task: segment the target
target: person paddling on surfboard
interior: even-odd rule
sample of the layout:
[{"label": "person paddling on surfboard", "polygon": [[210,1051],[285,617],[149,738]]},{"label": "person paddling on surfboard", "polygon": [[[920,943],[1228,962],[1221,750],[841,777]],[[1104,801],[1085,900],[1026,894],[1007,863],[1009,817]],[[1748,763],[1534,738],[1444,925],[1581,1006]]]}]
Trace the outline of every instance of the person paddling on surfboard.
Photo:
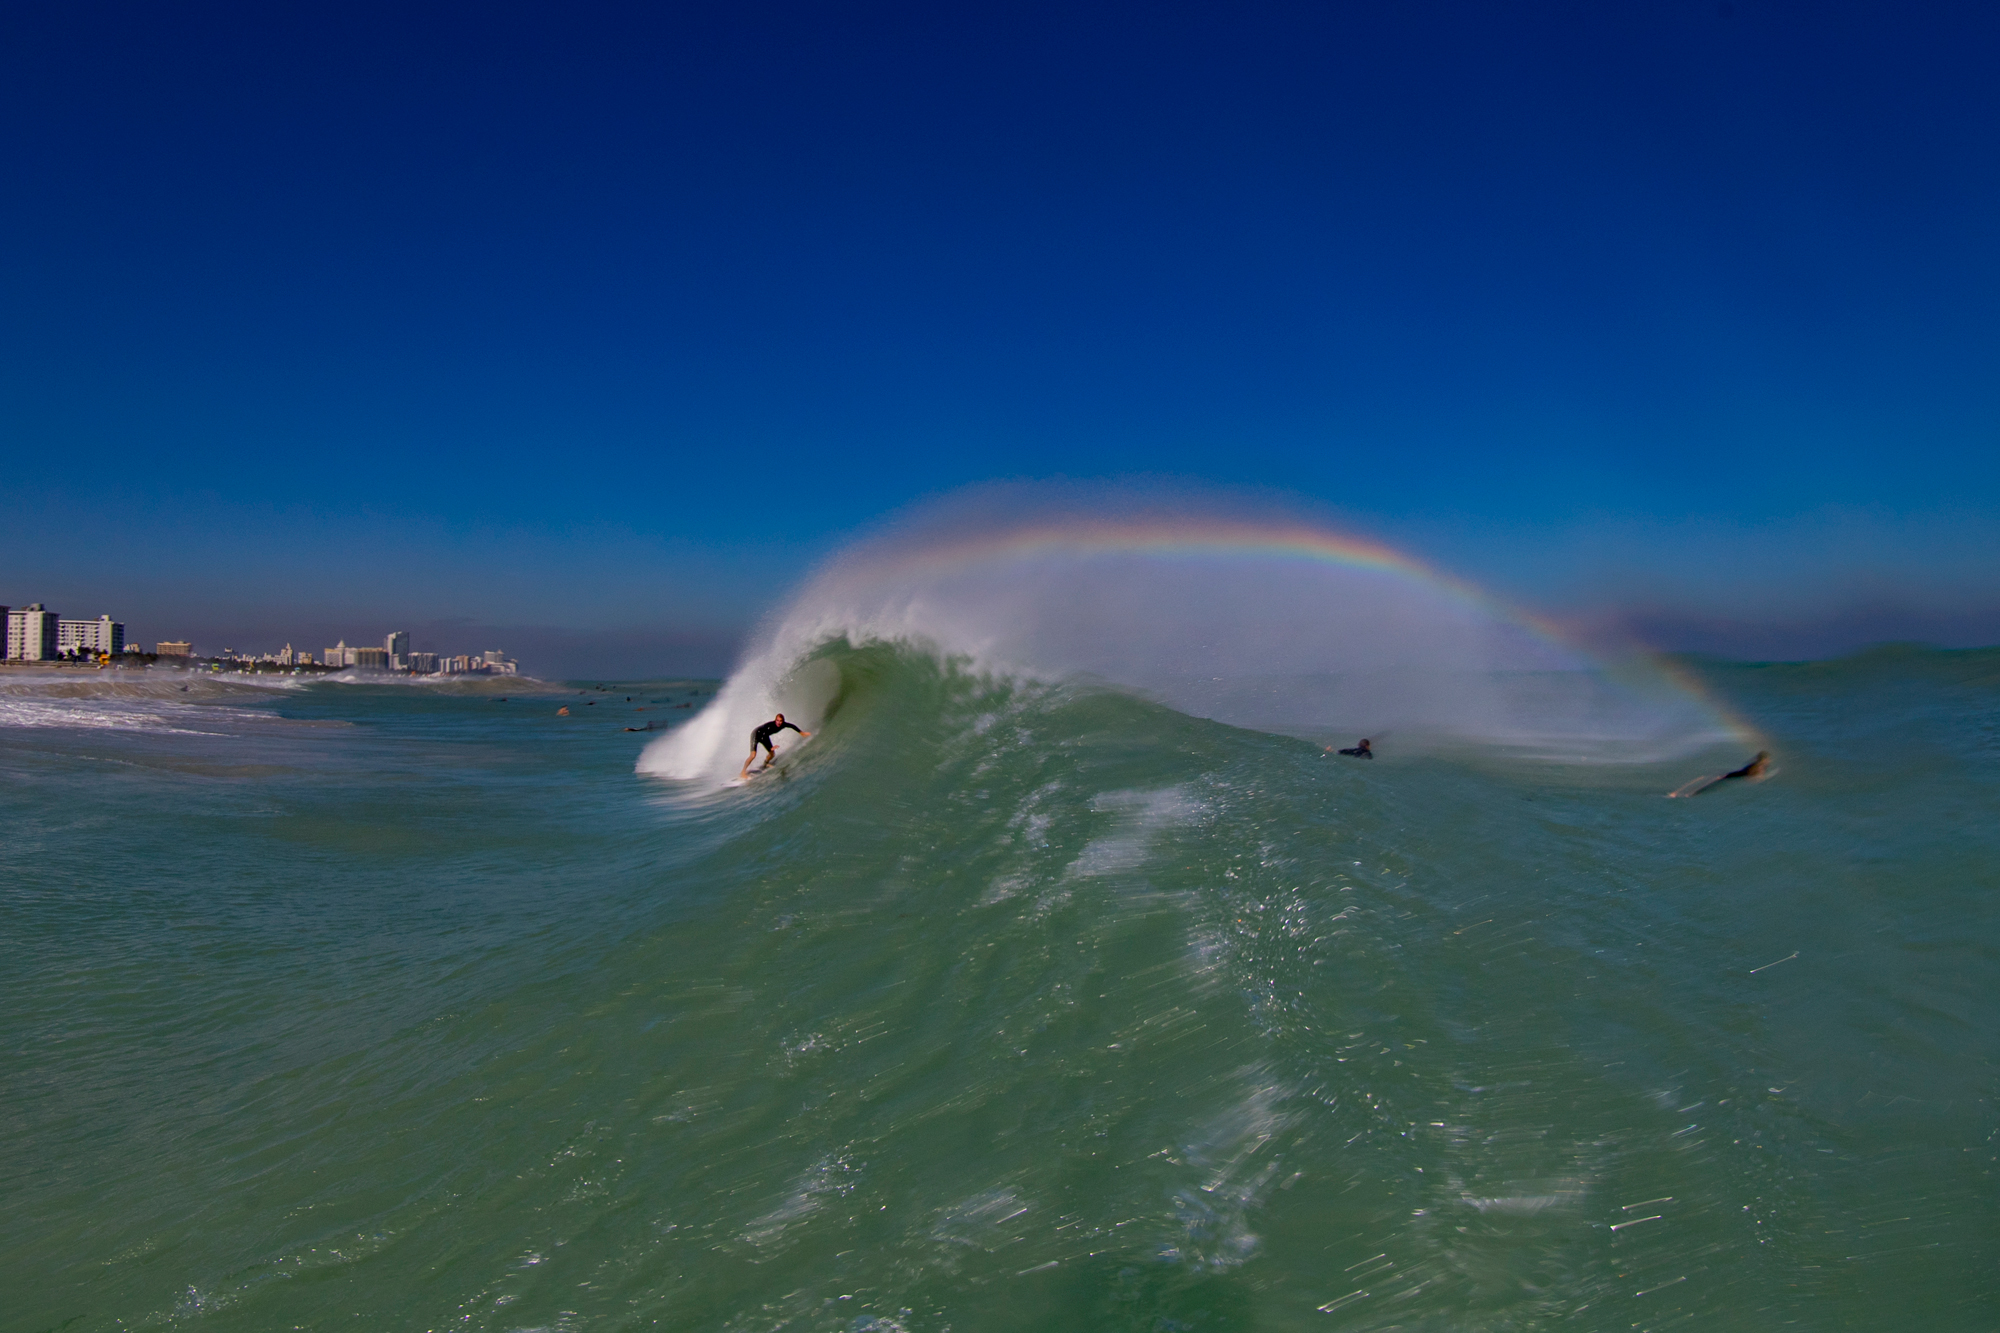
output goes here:
[{"label": "person paddling on surfboard", "polygon": [[1769,751],[1759,751],[1751,762],[1740,768],[1722,775],[1717,782],[1735,779],[1754,779],[1763,777],[1768,766]]},{"label": "person paddling on surfboard", "polygon": [[1697,796],[1720,785],[1724,780],[1741,779],[1756,782],[1771,776],[1773,771],[1769,766],[1769,751],[1760,751],[1749,763],[1738,769],[1721,775],[1698,777],[1667,795],[1676,798]]},{"label": "person paddling on surfboard", "polygon": [[1340,755],[1373,759],[1374,757],[1370,740],[1364,737],[1356,747],[1343,748],[1338,751]]},{"label": "person paddling on surfboard", "polygon": [[772,721],[760,724],[752,731],[750,756],[746,759],[739,777],[747,778],[752,763],[756,760],[759,746],[763,747],[767,755],[763,768],[768,768],[775,761],[776,753],[772,738],[777,732],[787,729],[793,730],[805,738],[812,734],[786,721],[783,713],[778,713]]}]

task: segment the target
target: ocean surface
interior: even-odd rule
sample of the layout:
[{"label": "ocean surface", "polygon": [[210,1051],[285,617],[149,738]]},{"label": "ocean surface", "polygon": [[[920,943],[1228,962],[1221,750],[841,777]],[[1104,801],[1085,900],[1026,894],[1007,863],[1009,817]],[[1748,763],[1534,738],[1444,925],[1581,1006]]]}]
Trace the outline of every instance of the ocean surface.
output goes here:
[{"label": "ocean surface", "polygon": [[1802,666],[1687,663],[1684,672],[1772,749],[1777,776],[1671,801],[1664,792],[1750,757],[1742,741],[1652,763],[1570,762],[1380,738],[1374,762],[1329,756],[1320,738],[1224,725],[1102,683],[1037,684],[907,649],[832,645],[817,651],[812,740],[740,788],[637,772],[642,749],[709,707],[720,681],[253,684],[169,673],[0,673],[0,1329],[12,1330],[1093,1330],[2000,1329],[2000,651],[1887,650]]}]

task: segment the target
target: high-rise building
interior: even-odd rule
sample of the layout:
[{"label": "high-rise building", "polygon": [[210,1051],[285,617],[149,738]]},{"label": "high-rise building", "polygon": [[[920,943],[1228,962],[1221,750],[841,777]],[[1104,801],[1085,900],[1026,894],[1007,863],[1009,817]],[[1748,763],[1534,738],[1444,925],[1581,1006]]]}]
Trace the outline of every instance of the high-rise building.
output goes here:
[{"label": "high-rise building", "polygon": [[6,659],[16,661],[55,660],[59,651],[59,616],[37,603],[7,612]]},{"label": "high-rise building", "polygon": [[389,654],[386,649],[367,647],[356,647],[347,650],[347,664],[358,668],[375,669],[386,669],[389,665]]},{"label": "high-rise building", "polygon": [[188,641],[167,641],[155,643],[155,656],[187,658],[193,656],[193,644]]},{"label": "high-rise building", "polygon": [[325,650],[322,660],[327,667],[338,669],[351,665],[348,655],[350,651],[342,639],[336,646]]},{"label": "high-rise building", "polygon": [[410,651],[410,637],[407,631],[394,631],[387,635],[384,642],[384,649],[391,658],[406,657]]},{"label": "high-rise building", "polygon": [[106,614],[95,620],[60,620],[58,630],[58,651],[64,653],[74,650],[94,654],[119,654],[125,650],[125,626],[113,620]]},{"label": "high-rise building", "polygon": [[435,674],[439,668],[438,654],[426,652],[411,652],[405,659],[408,669],[418,674]]}]

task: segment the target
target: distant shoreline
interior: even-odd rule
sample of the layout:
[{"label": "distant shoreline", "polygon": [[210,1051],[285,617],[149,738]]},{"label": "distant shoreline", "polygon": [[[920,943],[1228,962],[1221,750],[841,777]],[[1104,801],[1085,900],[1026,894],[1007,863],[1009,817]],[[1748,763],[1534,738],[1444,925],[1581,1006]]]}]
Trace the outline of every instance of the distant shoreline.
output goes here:
[{"label": "distant shoreline", "polygon": [[[219,659],[127,654],[120,659],[108,662],[49,659],[38,660],[0,659],[0,667],[23,670],[54,670],[94,672],[145,669],[160,666],[170,669],[207,671]],[[269,671],[259,674],[291,674],[295,673],[330,674],[358,668],[327,668],[315,664],[310,666],[271,667]],[[211,674],[244,674],[242,667],[233,667],[225,671]]]},{"label": "distant shoreline", "polygon": [[0,668],[20,670],[52,670],[97,672],[148,668],[152,663],[144,661],[125,663],[101,663],[93,661],[0,659]]},{"label": "distant shoreline", "polygon": [[281,666],[273,663],[242,664],[223,659],[129,654],[109,663],[57,659],[35,660],[0,659],[0,668],[28,671],[107,672],[164,669],[218,676],[237,675],[332,676],[350,672],[386,678],[430,679],[533,679],[509,673],[480,670],[446,673],[419,673],[382,668],[356,667],[331,667],[319,664]]}]

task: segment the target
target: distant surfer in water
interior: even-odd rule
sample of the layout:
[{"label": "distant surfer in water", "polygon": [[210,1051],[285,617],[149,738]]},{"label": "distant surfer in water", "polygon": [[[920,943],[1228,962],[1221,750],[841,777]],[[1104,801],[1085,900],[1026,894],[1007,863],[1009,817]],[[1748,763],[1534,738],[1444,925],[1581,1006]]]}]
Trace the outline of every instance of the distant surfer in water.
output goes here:
[{"label": "distant surfer in water", "polygon": [[1735,779],[1754,779],[1764,777],[1768,765],[1769,751],[1759,751],[1752,761],[1740,768],[1722,775],[1717,782]]},{"label": "distant surfer in water", "polygon": [[1734,779],[1760,781],[1771,775],[1768,751],[1759,751],[1751,761],[1742,767],[1722,775],[1696,778],[1668,795],[1671,797],[1693,797],[1718,786],[1723,782]]},{"label": "distant surfer in water", "polygon": [[1339,749],[1338,753],[1344,756],[1359,757],[1372,759],[1374,757],[1370,740],[1366,738],[1362,738],[1357,746]]},{"label": "distant surfer in water", "polygon": [[759,746],[763,747],[767,756],[763,767],[767,768],[775,761],[776,753],[772,738],[777,732],[787,729],[793,730],[805,738],[811,734],[786,721],[783,713],[778,713],[772,721],[761,724],[753,730],[751,738],[751,750],[739,776],[748,777],[751,763],[756,760]]}]

